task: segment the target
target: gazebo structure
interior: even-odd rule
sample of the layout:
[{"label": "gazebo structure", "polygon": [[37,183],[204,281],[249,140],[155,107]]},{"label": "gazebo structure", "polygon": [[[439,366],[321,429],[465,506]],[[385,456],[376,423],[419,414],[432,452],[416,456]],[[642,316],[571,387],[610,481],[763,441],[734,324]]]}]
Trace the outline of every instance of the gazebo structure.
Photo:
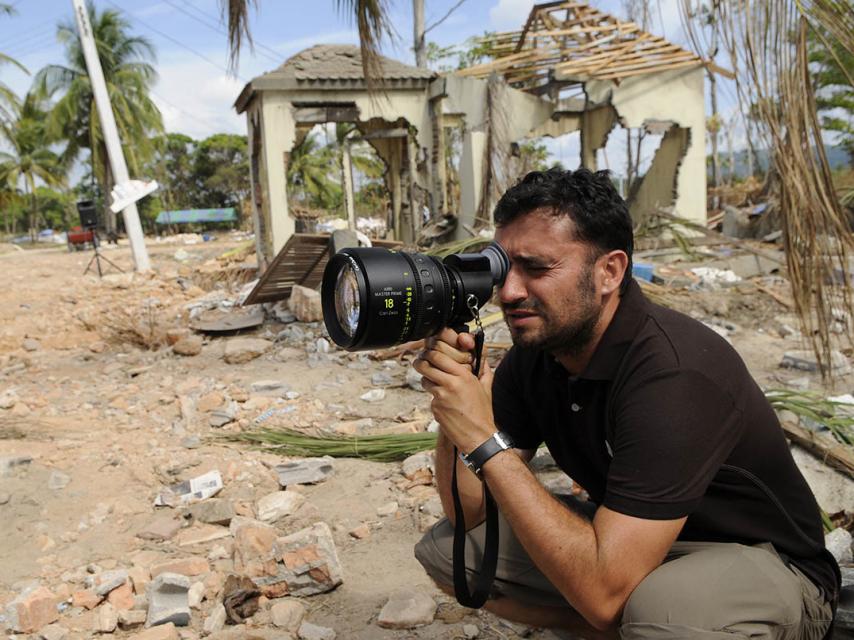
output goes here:
[{"label": "gazebo structure", "polygon": [[[257,248],[261,269],[265,268],[294,232],[294,219],[289,215],[286,176],[290,154],[314,125],[330,122],[352,122],[386,165],[385,182],[391,197],[389,227],[395,239],[411,243],[416,237],[425,208],[433,216],[450,214],[457,218],[456,237],[464,237],[480,224],[491,222],[491,210],[497,197],[515,178],[512,154],[514,142],[581,131],[581,164],[595,170],[597,153],[616,124],[663,133],[662,142],[647,172],[629,194],[630,209],[636,220],[657,207],[673,207],[681,217],[705,221],[705,123],[703,77],[707,63],[692,53],[581,2],[554,2],[535,6],[521,31],[499,34],[490,41],[494,60],[444,76],[382,57],[374,93],[367,91],[358,47],[346,45],[318,45],[298,53],[274,71],[255,78],[244,87],[234,106],[247,116]],[[459,168],[460,194],[458,210],[448,211],[445,132],[448,127],[461,128],[463,145]],[[345,194],[348,172],[344,170]]]}]

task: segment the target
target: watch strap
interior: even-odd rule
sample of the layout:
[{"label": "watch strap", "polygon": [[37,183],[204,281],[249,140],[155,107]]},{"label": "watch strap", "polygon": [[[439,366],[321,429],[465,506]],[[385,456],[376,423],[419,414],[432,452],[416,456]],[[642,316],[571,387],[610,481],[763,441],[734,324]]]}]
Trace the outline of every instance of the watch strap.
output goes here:
[{"label": "watch strap", "polygon": [[461,454],[461,458],[468,468],[479,475],[484,464],[496,454],[513,447],[513,442],[509,435],[503,432],[498,431],[491,437],[468,454]]}]

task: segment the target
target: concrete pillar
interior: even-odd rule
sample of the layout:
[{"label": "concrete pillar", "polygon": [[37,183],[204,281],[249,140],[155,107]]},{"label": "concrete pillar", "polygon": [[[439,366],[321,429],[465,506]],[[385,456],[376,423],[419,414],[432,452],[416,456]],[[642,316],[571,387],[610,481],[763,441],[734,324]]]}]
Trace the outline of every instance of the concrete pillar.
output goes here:
[{"label": "concrete pillar", "polygon": [[389,173],[391,188],[393,226],[394,239],[400,240],[402,237],[401,215],[402,193],[401,176],[402,162],[402,148],[400,139],[390,139],[389,143],[390,149]]},{"label": "concrete pillar", "polygon": [[673,125],[666,132],[649,168],[642,178],[636,182],[628,198],[630,210],[634,223],[638,224],[650,213],[658,209],[672,206],[676,201],[678,180],[681,164],[690,145],[690,133],[688,129]]},{"label": "concrete pillar", "polygon": [[483,192],[483,166],[487,137],[485,131],[473,131],[467,127],[464,129],[462,155],[460,163],[460,210],[458,214],[458,224],[454,235],[455,239],[463,239],[471,236],[463,225],[473,227]]},{"label": "concrete pillar", "polygon": [[606,105],[583,112],[581,119],[581,156],[582,166],[594,171],[598,169],[597,156],[597,151],[606,145],[608,135],[616,123],[617,119],[617,113],[611,105]]},{"label": "concrete pillar", "polygon": [[432,145],[430,162],[432,177],[431,185],[432,191],[432,203],[431,216],[440,216],[446,213],[447,183],[446,160],[446,146],[443,107],[443,101],[440,97],[429,102],[432,131]]},{"label": "concrete pillar", "polygon": [[262,109],[265,147],[262,151],[266,169],[267,199],[269,214],[268,226],[269,240],[265,242],[272,256],[276,255],[295,231],[295,223],[289,212],[286,177],[288,160],[296,138],[296,126],[291,103],[282,96],[270,94],[263,97]]}]

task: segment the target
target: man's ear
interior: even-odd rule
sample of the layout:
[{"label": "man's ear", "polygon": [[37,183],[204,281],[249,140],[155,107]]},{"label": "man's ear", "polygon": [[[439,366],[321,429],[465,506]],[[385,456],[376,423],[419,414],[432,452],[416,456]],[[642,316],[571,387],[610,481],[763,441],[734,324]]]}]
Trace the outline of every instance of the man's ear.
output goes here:
[{"label": "man's ear", "polygon": [[623,250],[613,250],[601,256],[598,261],[601,269],[601,295],[608,295],[619,289],[628,265],[628,256]]}]

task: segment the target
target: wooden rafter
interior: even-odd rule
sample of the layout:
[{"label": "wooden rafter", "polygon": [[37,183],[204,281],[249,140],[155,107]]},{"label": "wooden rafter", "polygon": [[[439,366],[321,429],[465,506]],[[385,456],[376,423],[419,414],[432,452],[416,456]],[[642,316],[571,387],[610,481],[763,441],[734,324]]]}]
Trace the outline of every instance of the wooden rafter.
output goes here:
[{"label": "wooden rafter", "polygon": [[457,72],[461,75],[485,77],[493,73],[502,73],[512,85],[525,89],[536,89],[553,80],[555,73],[571,77],[574,81],[603,80],[619,81],[624,78],[705,64],[700,57],[658,36],[645,32],[634,23],[622,21],[583,2],[559,1],[536,5],[532,9],[522,30],[495,34],[487,40],[494,57],[491,61]]}]

